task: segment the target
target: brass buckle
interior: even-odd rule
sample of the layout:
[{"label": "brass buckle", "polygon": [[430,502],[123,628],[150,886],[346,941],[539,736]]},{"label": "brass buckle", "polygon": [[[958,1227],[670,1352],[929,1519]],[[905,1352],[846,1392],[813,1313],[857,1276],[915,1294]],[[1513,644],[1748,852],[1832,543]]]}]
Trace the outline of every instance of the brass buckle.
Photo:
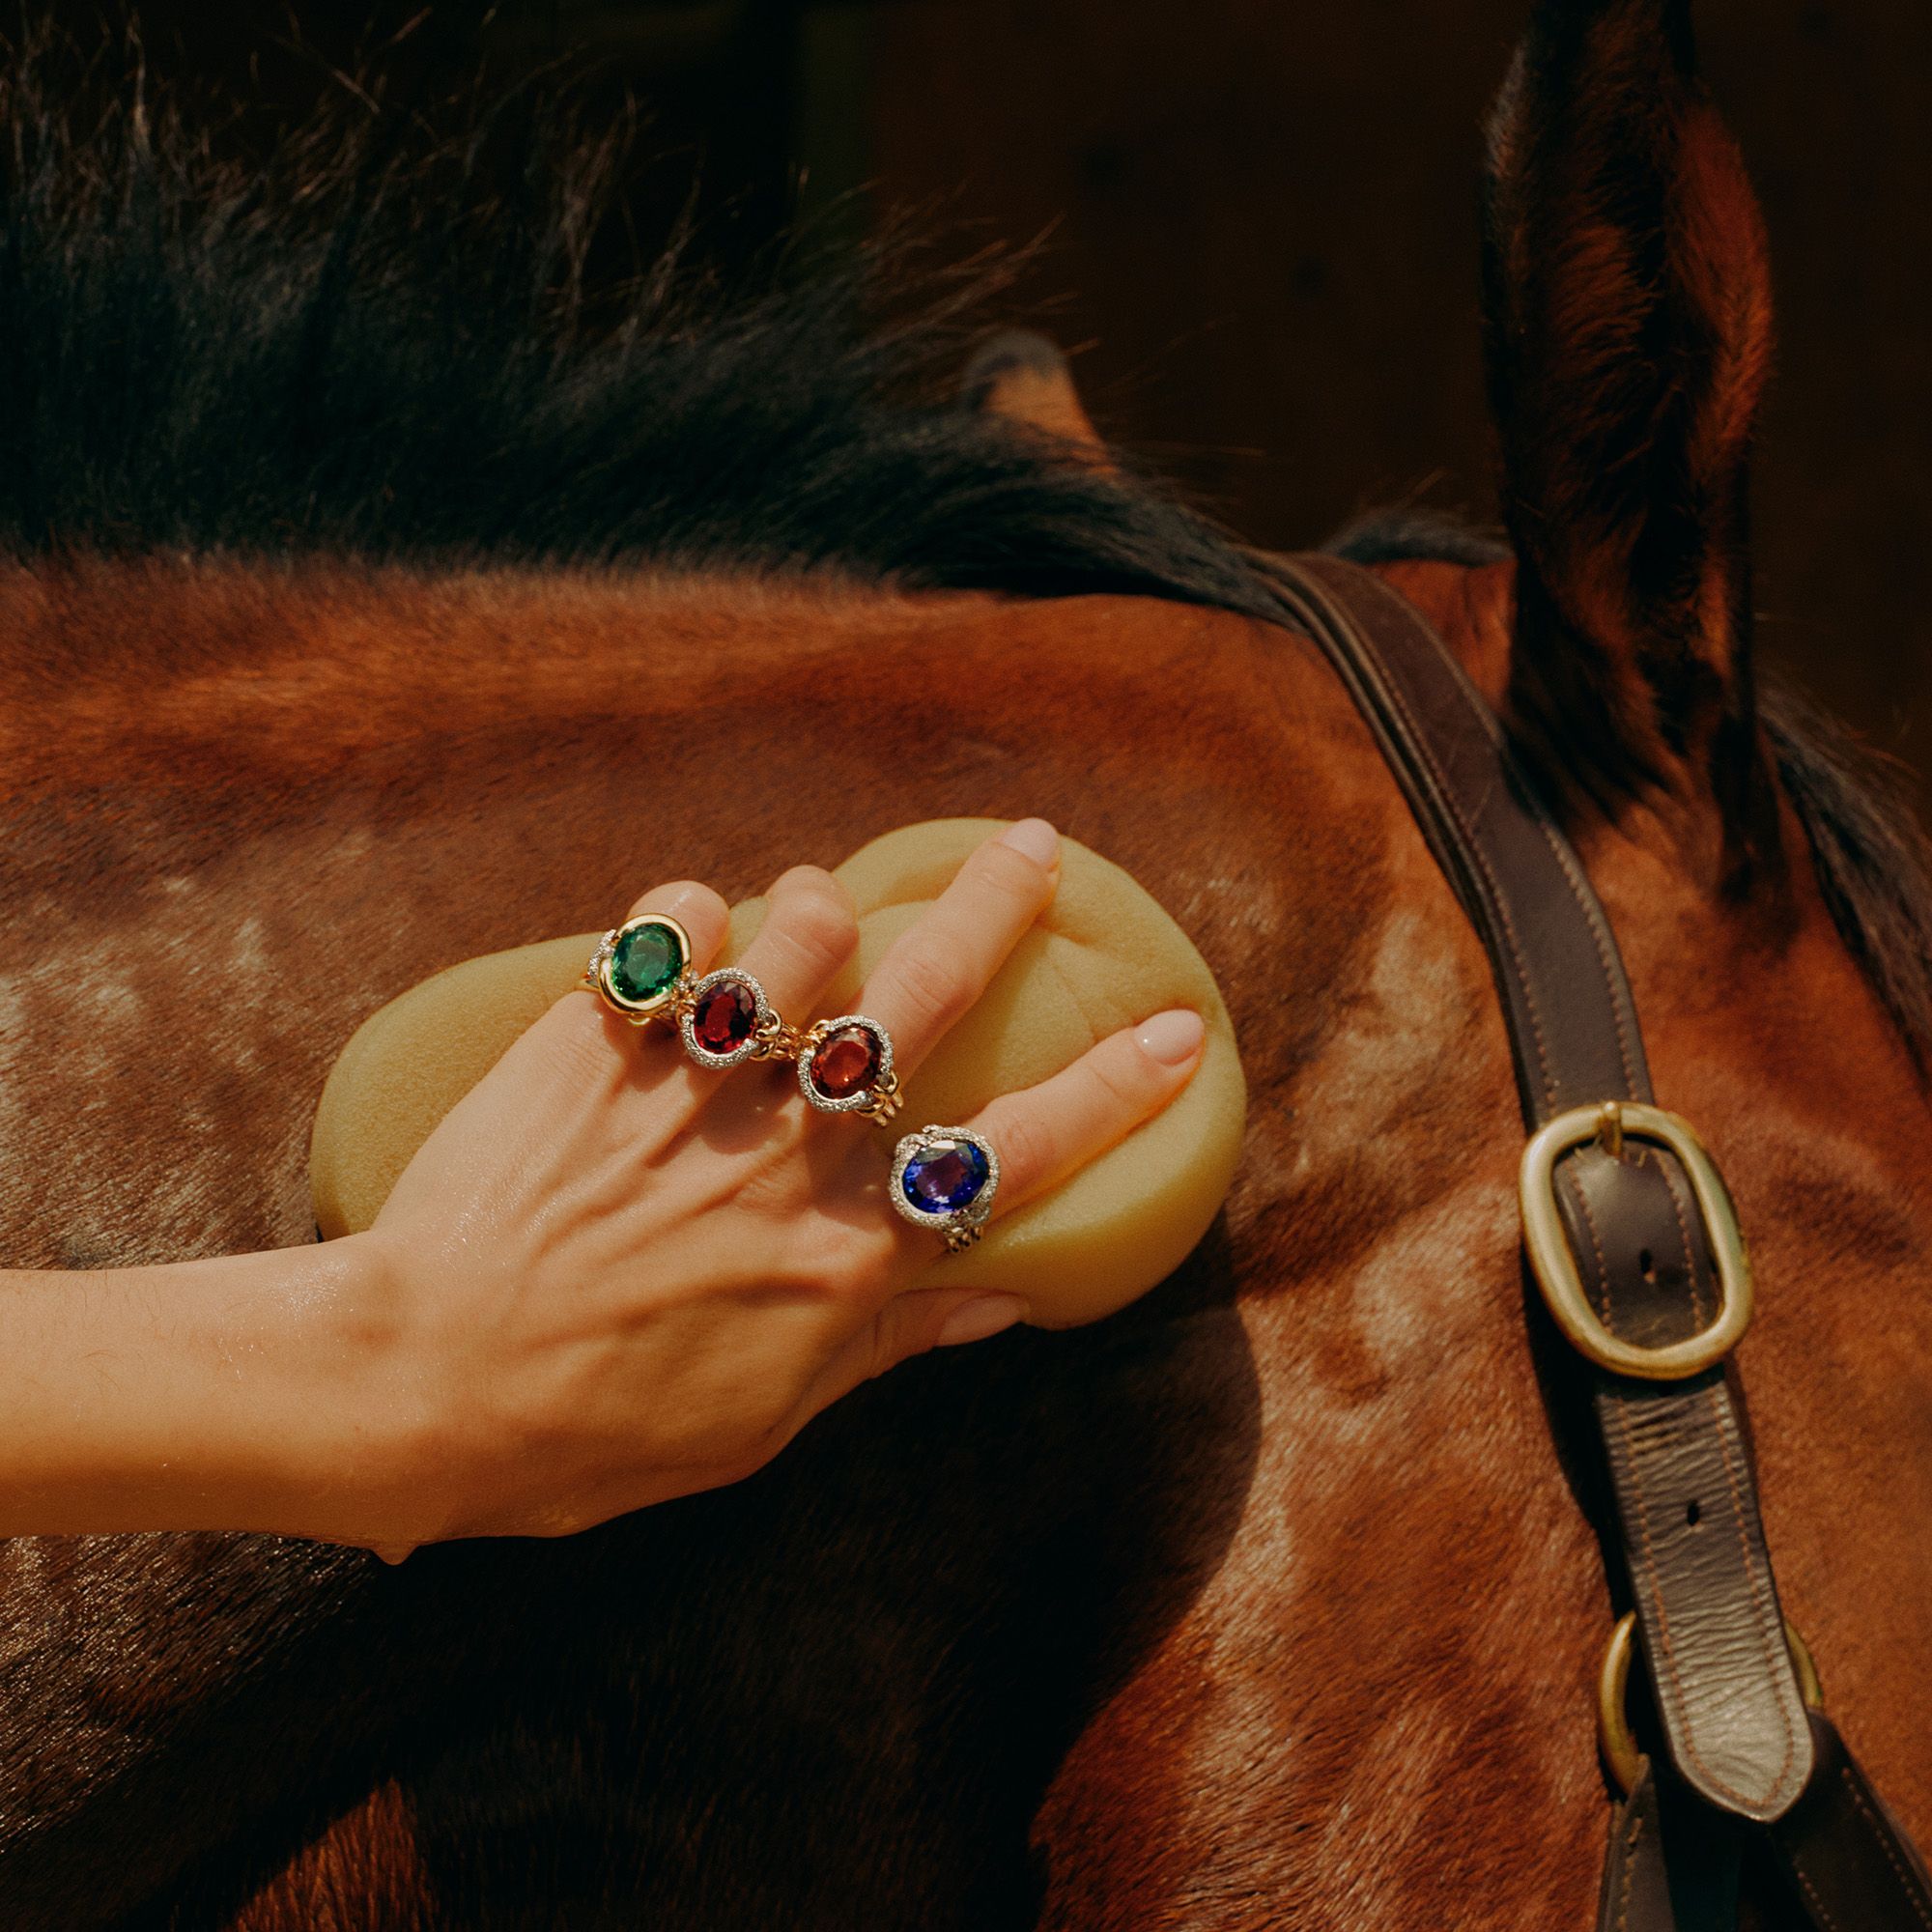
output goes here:
[{"label": "brass buckle", "polygon": [[[1629,1723],[1627,1698],[1636,1622],[1634,1610],[1620,1617],[1607,1643],[1598,1674],[1597,1707],[1599,1745],[1605,1767],[1622,1795],[1628,1798],[1641,1774],[1643,1755]],[[1786,1619],[1783,1628],[1803,1700],[1810,1711],[1823,1711],[1824,1693],[1814,1659],[1800,1632]]]},{"label": "brass buckle", "polygon": [[[1731,1200],[1713,1161],[1689,1123],[1673,1114],[1639,1102],[1612,1102],[1568,1110],[1548,1122],[1527,1143],[1520,1165],[1520,1187],[1524,1242],[1534,1275],[1557,1326],[1579,1352],[1605,1371],[1641,1379],[1666,1381],[1690,1378],[1725,1358],[1747,1330],[1752,1312],[1752,1280],[1747,1257]],[[1600,1320],[1583,1287],[1564,1231],[1554,1189],[1555,1162],[1572,1148],[1599,1138],[1607,1151],[1620,1157],[1626,1136],[1656,1143],[1674,1153],[1688,1174],[1717,1264],[1720,1305],[1712,1322],[1696,1334],[1667,1345],[1641,1347],[1617,1338]]]}]

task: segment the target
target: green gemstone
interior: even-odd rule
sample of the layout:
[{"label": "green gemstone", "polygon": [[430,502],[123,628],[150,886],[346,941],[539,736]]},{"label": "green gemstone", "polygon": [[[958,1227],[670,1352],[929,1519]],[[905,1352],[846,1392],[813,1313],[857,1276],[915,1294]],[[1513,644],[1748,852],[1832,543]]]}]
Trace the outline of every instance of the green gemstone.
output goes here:
[{"label": "green gemstone", "polygon": [[628,1004],[640,1006],[665,994],[676,980],[686,964],[675,930],[656,922],[646,922],[624,932],[615,943],[610,968],[610,982],[619,999]]}]

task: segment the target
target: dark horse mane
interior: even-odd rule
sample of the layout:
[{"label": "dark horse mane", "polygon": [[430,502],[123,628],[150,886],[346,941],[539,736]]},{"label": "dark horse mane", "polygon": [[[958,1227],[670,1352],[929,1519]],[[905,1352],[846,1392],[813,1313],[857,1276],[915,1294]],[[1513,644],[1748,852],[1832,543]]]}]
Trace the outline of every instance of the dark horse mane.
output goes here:
[{"label": "dark horse mane", "polygon": [[[963,406],[940,384],[1010,279],[1010,262],[913,274],[901,249],[805,274],[793,250],[750,293],[723,296],[674,243],[609,300],[593,297],[584,263],[608,203],[614,150],[542,113],[519,191],[490,167],[492,107],[475,103],[459,137],[425,133],[425,118],[347,84],[343,106],[285,134],[266,172],[221,162],[200,115],[151,86],[136,56],[84,127],[70,102],[102,93],[73,50],[32,29],[0,65],[0,550],[20,559],[71,552],[234,555],[270,562],[305,554],[438,569],[471,563],[609,565],[1050,597],[1112,591],[1198,603],[1280,621],[1265,559],[1127,462],[1105,471]],[[1760,711],[1839,929],[1922,1065],[1932,1062],[1932,858],[1894,768],[1792,690],[1767,679]],[[1508,554],[1488,537],[1434,517],[1389,512],[1354,524],[1332,547],[1363,563],[1422,556],[1476,564]]]}]

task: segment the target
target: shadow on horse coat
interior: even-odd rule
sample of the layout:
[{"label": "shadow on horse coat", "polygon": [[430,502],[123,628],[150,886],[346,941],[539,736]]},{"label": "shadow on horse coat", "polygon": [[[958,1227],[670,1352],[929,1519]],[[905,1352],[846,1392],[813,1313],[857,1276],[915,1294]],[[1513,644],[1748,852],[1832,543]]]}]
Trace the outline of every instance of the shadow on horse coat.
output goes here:
[{"label": "shadow on horse coat", "polygon": [[[1602,1560],[1550,1435],[1536,1363],[1562,1373],[1519,1278],[1513,1088],[1488,965],[1342,691],[1274,611],[1258,560],[1091,442],[1069,386],[1037,353],[974,376],[979,413],[932,397],[958,315],[854,335],[849,281],[700,317],[667,270],[611,334],[571,299],[590,190],[572,175],[548,208],[489,210],[456,149],[298,143],[285,180],[223,182],[154,102],[76,144],[43,107],[49,55],[12,68],[0,273],[1,797],[1,1223],[8,1264],[114,1264],[302,1240],[304,1136],[327,1062],[368,1009],[449,960],[599,923],[657,872],[705,875],[729,895],[917,817],[1041,811],[1133,870],[1194,936],[1227,990],[1254,1094],[1248,1158],[1216,1232],[1163,1290],[1109,1323],[913,1363],[838,1407],[755,1480],[556,1544],[439,1547],[393,1572],[359,1553],[244,1538],[16,1542],[0,1554],[0,1918],[19,1926],[434,1927],[1524,1927],[1584,1922],[1604,1829],[1588,1689],[1608,1618]],[[1625,952],[1664,1103],[1691,1117],[1721,1158],[1757,1259],[1764,1306],[1746,1349],[1772,1549],[1841,1719],[1910,1830],[1932,1833],[1920,1662],[1932,1641],[1932,1304],[1924,1294],[1928,904],[1918,840],[1829,731],[1750,683],[1742,472],[1763,363],[1761,257],[1747,189],[1691,73],[1680,7],[1544,6],[1496,123],[1489,301],[1513,552],[1385,523],[1348,539],[1437,623],[1558,794]]]}]

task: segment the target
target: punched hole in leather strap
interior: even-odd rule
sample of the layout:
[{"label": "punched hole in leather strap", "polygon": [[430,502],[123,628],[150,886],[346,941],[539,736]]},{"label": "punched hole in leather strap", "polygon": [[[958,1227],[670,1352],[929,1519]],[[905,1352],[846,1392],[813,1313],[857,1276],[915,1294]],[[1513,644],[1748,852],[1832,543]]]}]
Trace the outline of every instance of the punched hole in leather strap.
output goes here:
[{"label": "punched hole in leather strap", "polygon": [[[1653,1098],[1633,1002],[1606,920],[1569,843],[1508,750],[1496,719],[1420,614],[1372,574],[1328,555],[1271,559],[1287,615],[1317,643],[1345,682],[1488,951],[1503,1008],[1525,1124],[1532,1131],[1570,1108]],[[1813,1745],[1790,1659],[1735,1400],[1719,1366],[1680,1382],[1644,1381],[1593,1369],[1592,1403],[1603,1438],[1643,1649],[1673,1764],[1686,1783],[1711,1805],[1759,1823],[1779,1817],[1806,1787]],[[1552,1182],[1570,1250],[1596,1317],[1611,1335],[1645,1348],[1685,1340],[1709,1324],[1719,1308],[1717,1273],[1687,1174],[1668,1150],[1630,1141],[1615,1157],[1590,1143],[1557,1160]]]}]

